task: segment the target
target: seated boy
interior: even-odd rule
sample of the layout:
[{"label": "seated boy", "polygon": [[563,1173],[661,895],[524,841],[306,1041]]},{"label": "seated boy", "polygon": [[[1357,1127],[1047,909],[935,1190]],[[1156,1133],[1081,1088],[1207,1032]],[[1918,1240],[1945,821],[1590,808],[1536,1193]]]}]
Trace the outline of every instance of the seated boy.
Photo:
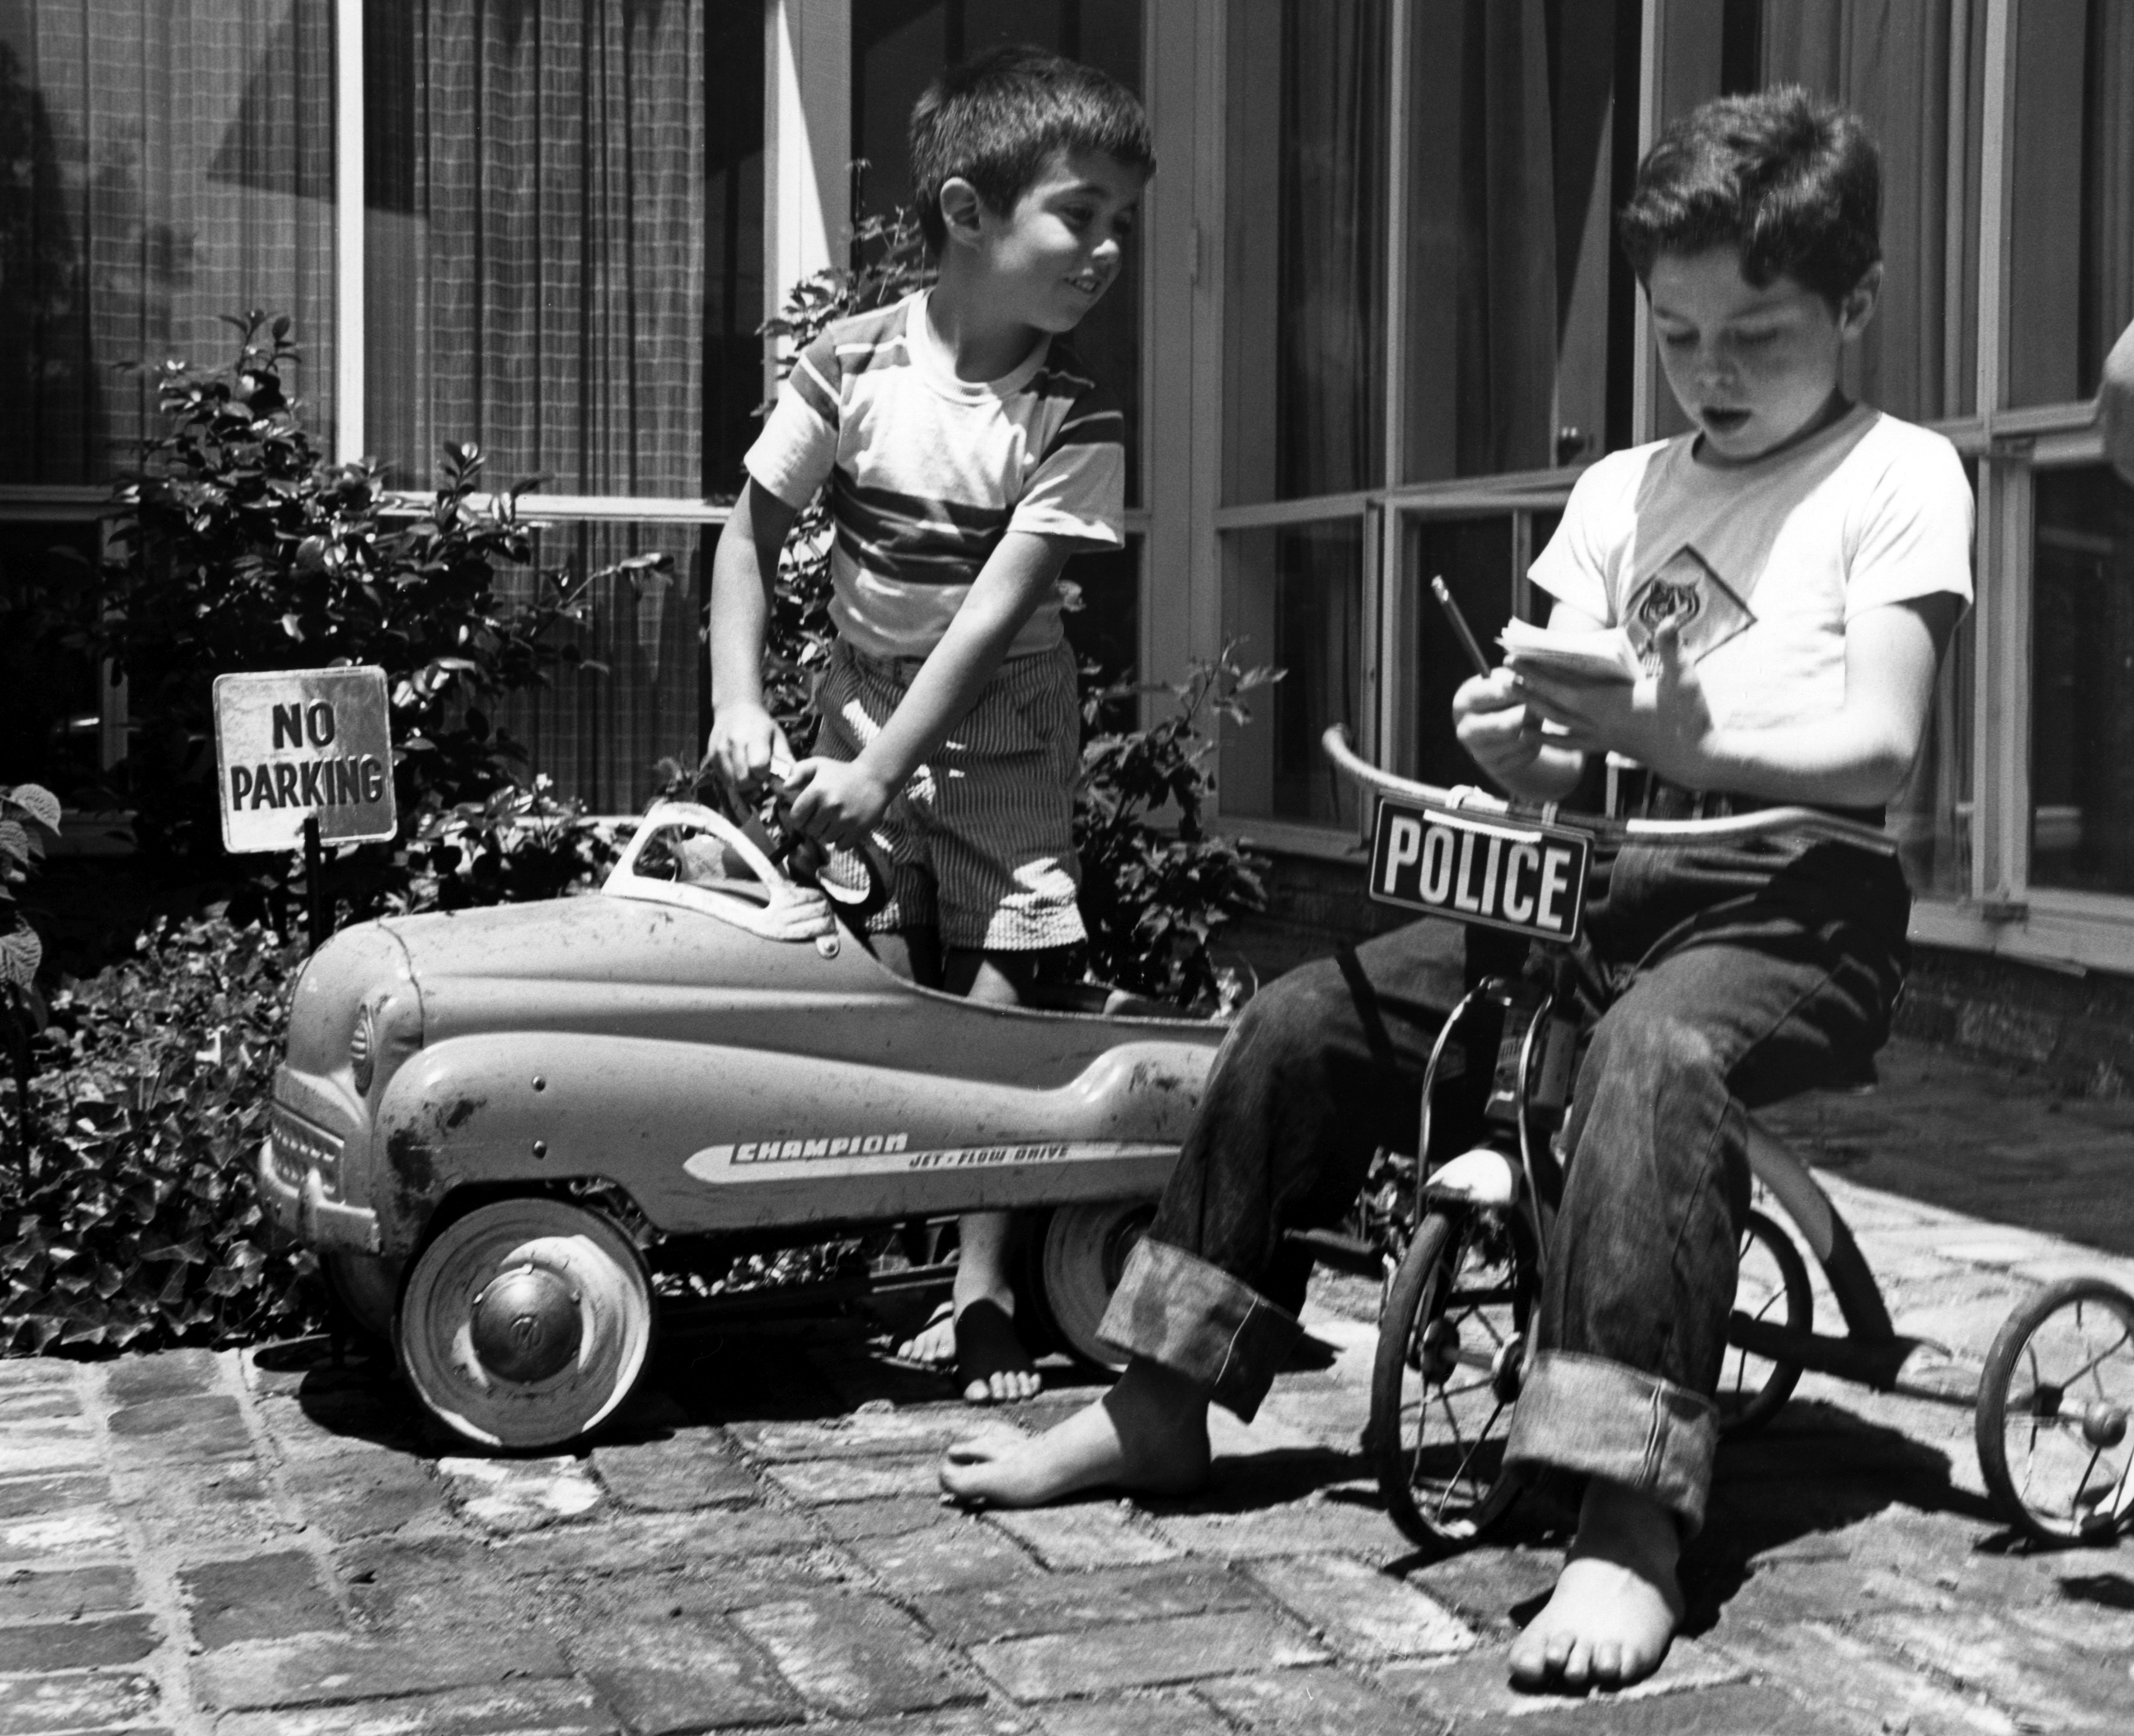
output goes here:
[{"label": "seated boy", "polygon": [[[1625,626],[1645,649],[1641,679],[1591,686],[1499,670],[1465,682],[1453,699],[1460,738],[1483,768],[1520,797],[1560,798],[1605,750],[1631,755],[1658,782],[1659,812],[1718,813],[1800,802],[1877,817],[1921,746],[1938,654],[1970,596],[1971,494],[1947,441],[1846,399],[1841,363],[1874,311],[1880,282],[1877,154],[1856,118],[1795,89],[1710,103],[1671,128],[1642,163],[1620,234],[1649,296],[1663,371],[1695,432],[1603,459],[1582,475],[1531,577],[1554,598],[1552,626]],[[1716,1435],[1716,1389],[1749,1191],[1744,1111],[1809,1087],[1858,1078],[1881,1041],[1905,967],[1909,895],[1893,859],[1794,837],[1687,851],[1598,851],[1588,897],[1589,975],[1602,1006],[1569,1123],[1567,1189],[1506,1456],[1584,1480],[1578,1532],[1552,1597],[1513,1647],[1512,1678],[1526,1687],[1620,1686],[1657,1668],[1681,1613],[1676,1556],[1703,1519]],[[1134,1358],[1103,1401],[1020,1449],[976,1440],[952,1450],[941,1479],[961,1499],[1020,1505],[1093,1485],[1181,1490],[1205,1473],[1210,1399],[1250,1416],[1301,1329],[1266,1293],[1284,1229],[1330,1222],[1354,1199],[1374,1145],[1412,1148],[1421,1063],[1439,1022],[1428,949],[1410,928],[1271,984],[1231,1034],[1149,1237],[1131,1259],[1102,1330]]]},{"label": "seated boy", "polygon": [[[943,75],[914,107],[910,143],[920,223],[939,280],[893,306],[835,323],[802,352],[746,463],[749,479],[715,555],[709,621],[715,720],[708,750],[747,788],[785,747],[763,702],[760,673],[777,557],[799,508],[827,483],[832,517],[834,648],[816,696],[822,725],[815,751],[789,777],[795,826],[832,846],[875,837],[896,865],[894,901],[870,923],[884,962],[925,984],[1007,1004],[1066,966],[1086,935],[1079,912],[1071,795],[1079,760],[1076,663],[1063,638],[1058,577],[1072,552],[1123,542],[1123,418],[1057,335],[1072,330],[1114,282],[1153,156],[1143,115],[1131,94],[1101,72],[1031,50],[1004,48]],[[967,1400],[981,1403],[1031,1396],[1039,1377],[1011,1327],[1006,1213],[967,1215],[944,1342],[906,1347],[933,1361],[954,1355]]]}]

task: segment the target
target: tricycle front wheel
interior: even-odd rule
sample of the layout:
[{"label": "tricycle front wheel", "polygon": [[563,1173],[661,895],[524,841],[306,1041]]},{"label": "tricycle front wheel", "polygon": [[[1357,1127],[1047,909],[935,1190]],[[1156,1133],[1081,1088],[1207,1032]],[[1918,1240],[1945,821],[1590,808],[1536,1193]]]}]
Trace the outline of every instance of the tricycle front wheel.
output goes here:
[{"label": "tricycle front wheel", "polygon": [[611,1218],[582,1206],[541,1196],[483,1203],[449,1222],[417,1256],[401,1294],[396,1341],[403,1372],[425,1406],[458,1434],[485,1445],[517,1449],[560,1447],[599,1426],[626,1401],[649,1362],[654,1319],[649,1271],[635,1245]]},{"label": "tricycle front wheel", "polygon": [[1409,1539],[1434,1550],[1465,1547],[1504,1517],[1519,1493],[1520,1481],[1504,1464],[1504,1451],[1520,1387],[1538,1276],[1518,1219],[1465,1209],[1430,1212],[1418,1227],[1388,1291],[1379,1323],[1367,1444],[1389,1513]]},{"label": "tricycle front wheel", "polygon": [[1976,1444],[1987,1488],[2001,1516],[2033,1540],[2050,1545],[2108,1542],[2134,1522],[2134,1296],[2102,1279],[2079,1276],[2048,1286],[2021,1305],[2001,1327],[1981,1377],[1975,1420]]}]

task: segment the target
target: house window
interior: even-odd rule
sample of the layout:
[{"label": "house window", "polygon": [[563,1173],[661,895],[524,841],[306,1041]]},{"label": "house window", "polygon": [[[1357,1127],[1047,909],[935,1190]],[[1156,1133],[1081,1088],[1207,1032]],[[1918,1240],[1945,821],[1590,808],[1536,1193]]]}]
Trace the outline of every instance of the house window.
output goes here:
[{"label": "house window", "polygon": [[0,7],[0,486],[33,489],[102,485],[136,464],[156,412],[151,374],[118,369],[177,355],[211,368],[234,356],[234,335],[220,320],[257,306],[291,316],[307,356],[295,379],[316,427],[331,426],[336,334],[332,316],[334,244],[332,9],[324,0],[40,0]]},{"label": "house window", "polygon": [[106,806],[99,794],[103,772],[113,755],[107,727],[105,689],[97,663],[78,647],[92,623],[96,596],[87,579],[100,552],[99,527],[92,522],[0,521],[0,786],[31,781],[52,789],[69,808]]},{"label": "house window", "polygon": [[1222,737],[1221,802],[1226,815],[1354,828],[1357,815],[1354,788],[1335,778],[1319,743],[1325,726],[1340,721],[1355,729],[1364,713],[1365,518],[1350,517],[1235,532],[1226,536],[1223,615],[1226,633],[1241,643],[1241,661],[1277,665],[1286,672],[1281,682],[1254,696],[1253,721],[1241,726],[1225,721]]},{"label": "house window", "polygon": [[[1847,105],[1864,119],[1880,147],[1883,179],[1881,234],[1885,277],[1877,317],[1849,360],[1847,389],[1890,413],[1924,423],[1967,414],[1975,409],[1978,175],[1987,7],[1938,0],[1726,0],[1724,5],[1676,0],[1664,5],[1659,117],[1663,124],[1713,95],[1794,84]],[[1662,387],[1657,393],[1658,432],[1684,432],[1689,423]]]},{"label": "house window", "polygon": [[367,442],[384,461],[393,486],[427,488],[443,443],[474,440],[489,453],[494,485],[540,475],[545,491],[572,495],[683,498],[731,493],[760,383],[762,8],[756,0],[685,0],[652,7],[617,0],[500,8],[472,0],[379,0],[364,7]]},{"label": "house window", "polygon": [[1389,0],[1239,0],[1229,8],[1229,109],[1226,171],[1224,501],[1234,504],[1337,494],[1383,484]]},{"label": "house window", "polygon": [[1407,642],[1395,650],[1399,675],[1412,694],[1396,735],[1414,742],[1413,775],[1443,786],[1477,782],[1479,771],[1455,735],[1450,704],[1451,694],[1475,672],[1428,591],[1429,579],[1442,576],[1474,634],[1485,647],[1494,646],[1498,634],[1518,609],[1525,564],[1518,558],[1529,541],[1518,519],[1510,514],[1411,515],[1404,539],[1405,569],[1415,576]]},{"label": "house window", "polygon": [[2034,576],[2032,591],[2030,880],[2032,886],[2121,894],[2134,893],[2134,489],[2101,466],[2040,470],[2035,480]]},{"label": "house window", "polygon": [[[1247,656],[1293,668],[1253,722],[1224,739],[1222,812],[1290,847],[1344,850],[1350,817],[1303,759],[1324,722],[1346,718],[1383,764],[1442,784],[1480,776],[1451,731],[1450,696],[1472,668],[1427,590],[1442,575],[1485,644],[1514,614],[1544,617],[1549,603],[1525,581],[1581,465],[1607,451],[1686,428],[1654,366],[1634,284],[1612,223],[1651,133],[1712,95],[1798,82],[1854,107],[1879,139],[1885,175],[1882,309],[1847,376],[1855,395],[1982,449],[1979,414],[1982,211],[2001,190],[1981,156],[2008,45],[1987,30],[1989,7],[1938,0],[1636,0],[1575,6],[1551,0],[1364,0],[1311,7],[1243,0],[1225,10],[1221,503],[1214,511],[1223,635],[1251,637]],[[2010,679],[1967,621],[1943,663],[1925,750],[1890,815],[1914,887],[1925,897],[1970,898],[1978,870],[1975,716],[1982,683]],[[1325,827],[1318,844],[1268,821]],[[1987,509],[2015,511],[2002,485]]]},{"label": "house window", "polygon": [[2015,11],[2015,131],[2010,206],[2011,320],[2006,365],[2010,403],[2029,407],[2083,398],[2096,390],[2104,356],[2134,313],[2134,11],[2118,0],[2025,0]]},{"label": "house window", "polygon": [[382,459],[388,484],[419,496],[432,485],[441,446],[471,440],[485,449],[490,487],[538,479],[527,503],[538,566],[583,577],[635,555],[667,554],[671,572],[596,578],[576,647],[592,666],[509,701],[496,721],[528,750],[526,769],[601,811],[635,810],[653,790],[663,757],[694,764],[707,725],[699,623],[709,550],[737,484],[763,393],[765,14],[761,0],[682,0],[652,7],[621,0],[500,7],[478,0],[375,0],[362,8],[365,446]]},{"label": "house window", "polygon": [[1418,482],[1543,469],[1584,461],[1629,441],[1634,279],[1614,240],[1612,219],[1636,162],[1639,7],[1627,0],[1586,0],[1578,5],[1480,4],[1473,0],[1412,0],[1406,152],[1408,195],[1398,390],[1406,400],[1400,480]]}]

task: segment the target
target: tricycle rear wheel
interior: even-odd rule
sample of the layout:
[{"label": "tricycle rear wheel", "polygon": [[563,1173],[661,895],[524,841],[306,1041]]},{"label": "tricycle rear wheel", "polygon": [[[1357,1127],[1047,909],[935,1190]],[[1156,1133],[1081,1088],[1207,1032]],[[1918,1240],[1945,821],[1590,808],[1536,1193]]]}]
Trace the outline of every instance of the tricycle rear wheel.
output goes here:
[{"label": "tricycle rear wheel", "polygon": [[[1739,1247],[1734,1311],[1760,1324],[1774,1324],[1803,1338],[1813,1329],[1813,1293],[1806,1265],[1789,1236],[1768,1216],[1751,1210]],[[1731,1343],[1726,1350],[1716,1396],[1722,1436],[1736,1439],[1762,1428],[1784,1406],[1803,1372],[1801,1365],[1769,1361]]]},{"label": "tricycle rear wheel", "polygon": [[2014,1310],[1996,1337],[1981,1377],[1975,1420],[1975,1440],[1985,1483],[2001,1515],[2032,1540],[2051,1546],[2107,1543],[2134,1521],[2134,1297],[2101,1278],[2076,1277],[2048,1286]]}]

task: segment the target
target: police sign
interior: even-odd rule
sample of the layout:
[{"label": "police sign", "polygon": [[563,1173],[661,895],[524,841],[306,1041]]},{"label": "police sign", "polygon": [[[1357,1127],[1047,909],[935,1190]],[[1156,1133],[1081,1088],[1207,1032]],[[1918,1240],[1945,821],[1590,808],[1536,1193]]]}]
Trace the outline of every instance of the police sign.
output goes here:
[{"label": "police sign", "polygon": [[1545,940],[1567,942],[1579,934],[1590,842],[1585,834],[1568,829],[1475,815],[1435,805],[1382,800],[1378,811],[1370,867],[1369,895],[1374,899],[1467,923],[1497,928]]},{"label": "police sign", "polygon": [[301,846],[307,821],[316,819],[319,840],[325,843],[390,838],[397,828],[385,676],[376,666],[223,675],[213,688],[222,833],[225,848],[233,852],[280,851]]}]

